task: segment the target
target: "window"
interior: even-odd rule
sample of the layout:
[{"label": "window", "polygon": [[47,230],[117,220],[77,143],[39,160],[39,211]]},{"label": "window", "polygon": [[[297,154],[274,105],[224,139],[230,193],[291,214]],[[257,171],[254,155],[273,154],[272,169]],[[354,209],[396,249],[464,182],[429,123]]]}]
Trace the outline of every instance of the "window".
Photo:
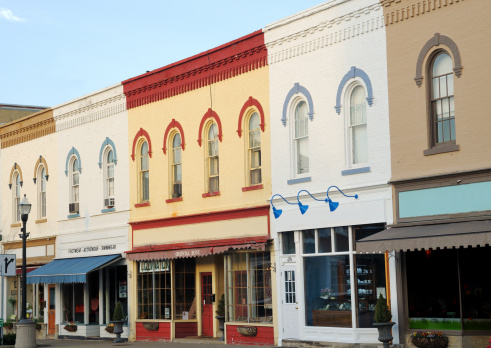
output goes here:
[{"label": "window", "polygon": [[148,143],[145,141],[143,141],[140,147],[140,151],[139,186],[140,190],[139,195],[139,202],[149,202],[149,160]]},{"label": "window", "polygon": [[105,180],[104,187],[105,187],[104,194],[104,206],[108,208],[114,207],[115,203],[114,198],[114,170],[115,166],[114,159],[114,152],[112,148],[108,147],[106,151],[106,154],[104,158],[104,182]]},{"label": "window", "polygon": [[182,196],[182,160],[181,155],[182,151],[181,140],[181,135],[177,132],[173,138],[172,145],[172,166],[171,164],[172,170],[172,183],[171,194],[172,198],[178,198]]},{"label": "window", "polygon": [[80,172],[79,165],[79,161],[77,157],[73,156],[71,159],[70,172],[70,186],[69,209],[69,214],[79,214],[79,178]]},{"label": "window", "polygon": [[38,169],[37,181],[38,189],[38,219],[42,219],[46,217],[46,171],[44,166],[40,165]]},{"label": "window", "polygon": [[157,260],[155,261],[149,261],[139,262],[139,266],[137,284],[138,308],[138,319],[171,319],[171,273],[169,260]]},{"label": "window", "polygon": [[452,58],[445,52],[441,52],[436,55],[432,62],[430,71],[431,77],[431,105],[432,125],[433,145],[451,142],[455,142],[455,119],[454,96],[454,87],[452,65]]},{"label": "window", "polygon": [[174,297],[175,301],[174,306],[174,319],[179,320],[185,320],[187,315],[187,319],[196,319],[196,283],[195,279],[196,277],[196,259],[179,259],[175,260],[175,278]]},{"label": "window", "polygon": [[249,133],[248,135],[249,139],[248,146],[249,168],[249,182],[250,186],[259,184],[262,182],[261,171],[261,150],[260,119],[259,114],[256,112],[251,115],[249,122]]},{"label": "window", "polygon": [[228,321],[243,322],[272,323],[273,319],[271,277],[271,267],[270,254],[267,252],[249,253],[238,253],[226,256],[227,273],[227,309]]},{"label": "window", "polygon": [[288,254],[295,254],[295,248],[294,235],[294,231],[290,231],[288,232],[283,232],[281,233],[282,249],[283,254],[287,255]]},{"label": "window", "polygon": [[218,132],[218,128],[215,122],[209,128],[208,132],[207,149],[207,164],[208,176],[207,174],[208,182],[208,193],[217,192],[219,191],[219,165]]},{"label": "window", "polygon": [[13,197],[13,216],[12,221],[15,223],[20,221],[21,220],[19,207],[21,193],[20,192],[21,187],[20,182],[20,176],[19,172],[15,171],[13,175],[14,175],[13,180],[12,180],[14,184]]},{"label": "window", "polygon": [[366,103],[365,88],[359,85],[352,90],[350,97],[349,133],[351,153],[351,164],[365,163],[368,161],[367,138],[367,126]]},{"label": "window", "polygon": [[294,124],[294,142],[295,160],[296,166],[295,173],[300,174],[309,173],[309,160],[308,137],[308,107],[306,102],[302,101],[297,104],[295,109]]},{"label": "window", "polygon": [[352,328],[354,319],[357,327],[369,328],[374,321],[374,311],[377,298],[377,291],[381,291],[385,294],[386,285],[384,255],[359,255],[355,253],[356,241],[384,229],[384,224],[373,224],[360,226],[325,228],[300,231],[303,257],[306,312],[306,326],[343,327]]}]

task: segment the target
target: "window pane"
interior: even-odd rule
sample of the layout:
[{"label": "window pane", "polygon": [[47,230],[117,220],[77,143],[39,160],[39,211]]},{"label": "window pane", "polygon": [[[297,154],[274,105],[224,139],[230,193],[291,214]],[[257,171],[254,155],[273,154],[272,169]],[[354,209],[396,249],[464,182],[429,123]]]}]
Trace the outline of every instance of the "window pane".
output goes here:
[{"label": "window pane", "polygon": [[318,239],[319,243],[318,252],[321,253],[325,253],[332,252],[331,230],[330,228],[329,228],[318,229]]},{"label": "window pane", "polygon": [[452,60],[448,54],[442,53],[437,56],[433,63],[433,76],[439,76],[452,73]]},{"label": "window pane", "polygon": [[447,75],[448,93],[449,97],[450,96],[454,95],[454,87],[453,74],[449,74],[451,75]]},{"label": "window pane", "polygon": [[143,172],[142,173],[142,201],[148,201],[149,199],[149,172],[147,171]]},{"label": "window pane", "polygon": [[111,150],[110,150],[107,155],[107,163],[113,163],[114,161],[113,155],[113,151]]},{"label": "window pane", "polygon": [[356,249],[356,242],[357,242],[362,239],[370,236],[376,233],[383,231],[385,228],[385,224],[381,223],[379,224],[373,224],[367,225],[353,226],[352,229],[354,235],[355,245],[355,251]]},{"label": "window pane", "polygon": [[196,319],[196,313],[195,309],[196,307],[195,270],[195,259],[176,259],[175,262],[176,266],[175,277],[175,304],[174,319],[182,320],[187,311],[188,319]]},{"label": "window pane", "polygon": [[353,163],[364,163],[368,161],[367,134],[367,128],[366,124],[352,127],[353,147]]},{"label": "window pane", "polygon": [[440,96],[439,90],[440,92],[439,84],[439,80],[440,79],[436,78],[434,79],[433,80],[433,99],[438,99]]},{"label": "window pane", "polygon": [[308,138],[302,138],[296,140],[297,160],[297,174],[308,173],[309,171],[309,155],[308,142]]},{"label": "window pane", "polygon": [[315,231],[313,230],[306,230],[302,232],[303,236],[303,253],[306,254],[315,253]]},{"label": "window pane", "polygon": [[449,117],[449,99],[447,98],[445,98],[441,100],[442,106],[441,104],[442,112],[442,118],[445,119]]},{"label": "window pane", "polygon": [[440,97],[446,97],[448,95],[447,92],[446,76],[442,76],[441,78],[440,76]]},{"label": "window pane", "polygon": [[181,137],[179,133],[178,133],[174,136],[173,143],[173,148],[180,148],[181,146]]},{"label": "window pane", "polygon": [[296,253],[294,239],[294,232],[292,231],[288,231],[290,232],[285,232],[281,233],[282,242],[283,246],[283,254],[294,254]]},{"label": "window pane", "polygon": [[301,101],[301,102],[297,104],[295,111],[295,138],[303,137],[308,136],[308,109],[307,104],[303,101]]},{"label": "window pane", "polygon": [[330,256],[304,257],[304,261],[306,309],[306,326],[345,327],[352,327],[351,293],[349,281],[350,276],[349,261],[349,255]]},{"label": "window pane", "polygon": [[349,251],[349,232],[347,227],[336,227],[335,229],[334,227],[335,239],[335,251],[338,252],[345,251]]}]

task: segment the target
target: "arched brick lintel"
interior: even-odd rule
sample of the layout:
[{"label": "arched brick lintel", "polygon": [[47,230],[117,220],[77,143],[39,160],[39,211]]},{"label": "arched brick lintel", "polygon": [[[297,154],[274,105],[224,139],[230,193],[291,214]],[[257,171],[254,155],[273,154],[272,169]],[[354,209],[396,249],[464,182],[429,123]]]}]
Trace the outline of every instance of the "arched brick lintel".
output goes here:
[{"label": "arched brick lintel", "polygon": [[247,109],[251,107],[255,107],[258,111],[261,119],[261,122],[260,127],[263,132],[265,131],[265,118],[263,109],[259,101],[250,96],[249,98],[244,104],[240,112],[239,118],[238,121],[238,127],[237,132],[239,137],[241,137],[242,133],[242,126],[243,118]]},{"label": "arched brick lintel", "polygon": [[222,142],[223,135],[222,132],[222,126],[221,121],[219,117],[216,113],[216,112],[209,108],[202,118],[200,123],[198,140],[197,140],[200,147],[202,146],[202,136],[203,128],[207,119],[212,118],[214,118],[217,124],[219,132],[218,137],[220,142]]},{"label": "arched brick lintel", "polygon": [[181,145],[183,152],[185,149],[185,138],[183,129],[180,123],[174,119],[172,119],[172,120],[167,127],[165,131],[163,142],[163,148],[162,148],[164,155],[166,154],[167,150],[167,140],[169,132],[174,128],[177,128],[181,136],[182,142],[181,140]]},{"label": "arched brick lintel", "polygon": [[134,162],[135,158],[135,153],[137,142],[140,137],[145,137],[148,143],[149,149],[148,153],[150,158],[152,157],[152,151],[151,140],[147,131],[142,128],[140,128],[140,129],[136,134],[133,141],[132,152],[132,153],[131,157]]}]

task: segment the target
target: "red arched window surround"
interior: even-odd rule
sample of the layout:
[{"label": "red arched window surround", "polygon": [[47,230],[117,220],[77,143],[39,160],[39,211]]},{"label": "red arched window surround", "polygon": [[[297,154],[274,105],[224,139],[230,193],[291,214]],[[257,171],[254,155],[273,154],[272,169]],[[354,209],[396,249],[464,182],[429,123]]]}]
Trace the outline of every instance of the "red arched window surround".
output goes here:
[{"label": "red arched window surround", "polygon": [[169,133],[173,128],[177,128],[180,134],[182,139],[181,144],[182,150],[185,150],[185,141],[184,132],[182,127],[180,123],[174,119],[172,119],[172,120],[167,127],[165,131],[163,143],[163,147],[162,149],[165,156],[167,149],[167,138]]},{"label": "red arched window surround", "polygon": [[204,125],[208,118],[214,118],[217,124],[219,132],[218,137],[220,142],[222,142],[222,136],[223,138],[221,121],[218,115],[213,110],[209,108],[207,112],[204,115],[200,123],[199,132],[198,143],[201,148],[202,142],[202,134]]},{"label": "red arched window surround", "polygon": [[140,128],[140,129],[135,136],[133,141],[132,152],[131,156],[133,161],[135,160],[135,151],[138,139],[143,136],[144,137],[145,137],[148,143],[149,149],[148,153],[150,158],[152,157],[152,150],[151,141],[148,132],[146,131],[142,128]]},{"label": "red arched window surround", "polygon": [[259,102],[251,96],[249,98],[244,104],[240,112],[239,118],[238,121],[238,127],[237,132],[239,137],[241,137],[242,133],[242,126],[243,118],[247,109],[251,107],[255,107],[258,111],[260,116],[261,122],[260,127],[263,132],[265,131],[265,120],[263,108]]}]

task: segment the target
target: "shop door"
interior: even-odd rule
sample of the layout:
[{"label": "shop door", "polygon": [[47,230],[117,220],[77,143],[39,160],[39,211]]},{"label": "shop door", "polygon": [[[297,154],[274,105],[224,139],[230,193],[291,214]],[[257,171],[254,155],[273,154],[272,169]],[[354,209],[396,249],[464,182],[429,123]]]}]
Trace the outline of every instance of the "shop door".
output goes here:
[{"label": "shop door", "polygon": [[294,267],[284,267],[282,273],[282,283],[283,292],[282,290],[283,322],[283,339],[299,339],[299,307],[297,293],[297,288],[295,271]]},{"label": "shop door", "polygon": [[48,288],[48,335],[55,335],[55,305],[56,307],[55,300],[55,285],[49,285]]},{"label": "shop door", "polygon": [[213,315],[212,292],[212,273],[201,273],[201,292],[202,314],[202,336],[208,336],[213,337]]}]

